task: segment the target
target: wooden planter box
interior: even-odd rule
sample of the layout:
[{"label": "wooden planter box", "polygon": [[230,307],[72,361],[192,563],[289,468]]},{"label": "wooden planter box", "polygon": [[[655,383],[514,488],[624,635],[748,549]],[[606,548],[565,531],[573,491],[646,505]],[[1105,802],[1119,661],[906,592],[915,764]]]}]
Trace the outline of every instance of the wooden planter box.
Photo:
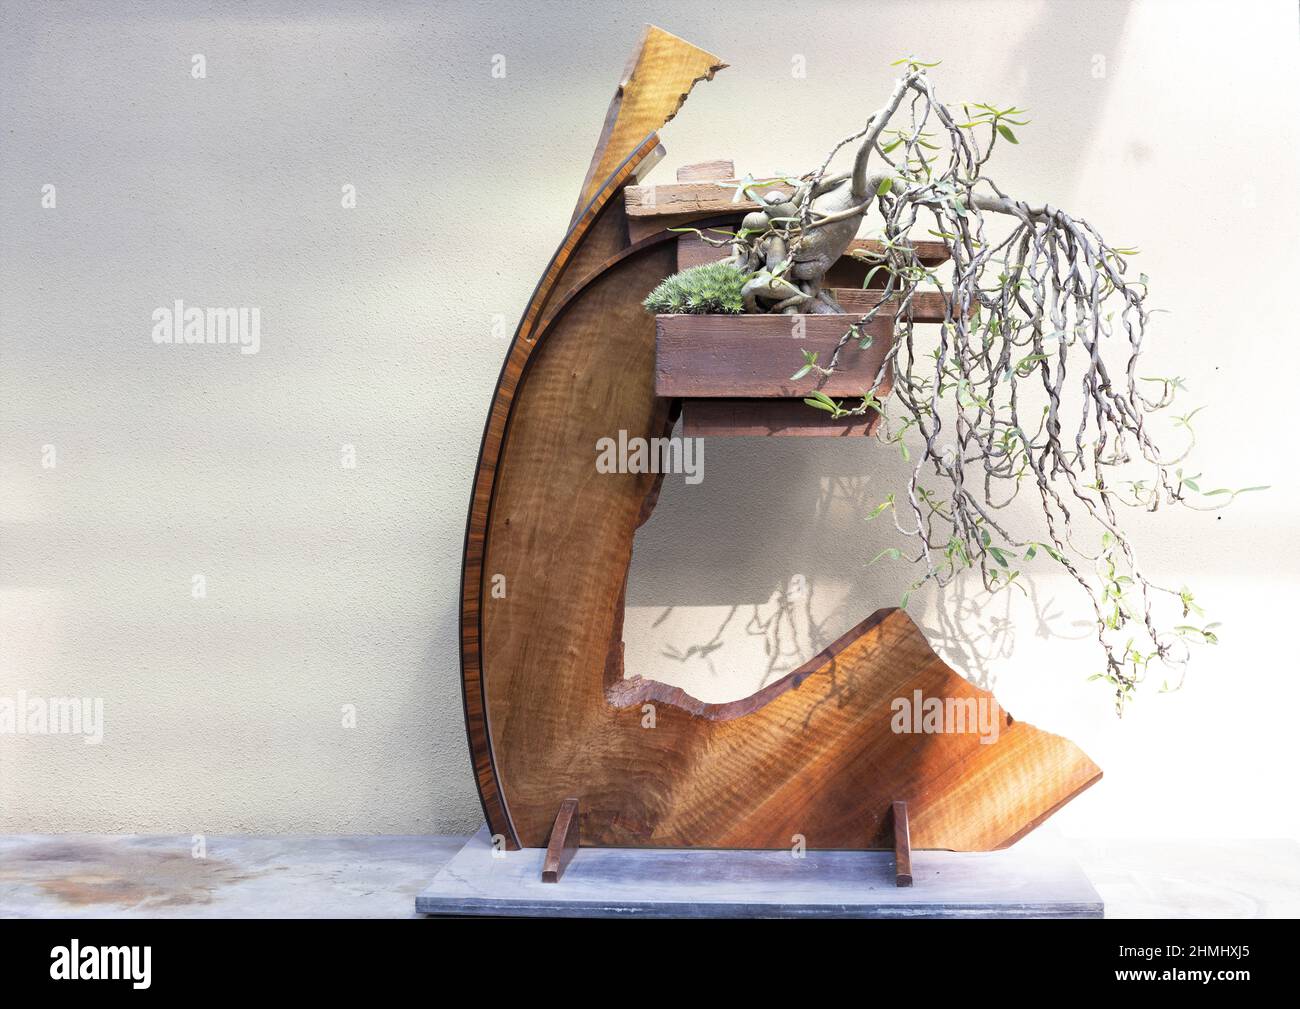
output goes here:
[{"label": "wooden planter box", "polygon": [[[890,346],[894,317],[883,311],[866,326],[874,341],[862,350],[856,337],[844,346],[835,372],[828,376],[812,372],[797,381],[790,378],[803,364],[802,350],[817,351],[819,363],[825,364],[856,315],[661,315],[656,317],[656,395],[681,399],[685,436],[721,435],[849,436],[871,434],[880,419],[878,414],[835,420],[828,413],[804,404],[804,398],[817,390],[837,400],[860,398],[872,385]],[[875,393],[882,398],[888,393],[890,374]]]},{"label": "wooden planter box", "polygon": [[[870,434],[880,422],[878,413],[840,421],[802,402],[815,389],[835,399],[854,399],[870,388],[892,337],[893,314],[883,308],[868,328],[876,339],[869,348],[859,351],[856,340],[845,347],[835,374],[827,378],[813,373],[796,382],[789,379],[802,365],[801,349],[819,351],[819,363],[826,364],[847,327],[882,299],[883,275],[868,280],[869,264],[848,254],[832,265],[824,280],[848,315],[806,316],[702,316],[668,315],[657,317],[656,391],[659,396],[681,398],[685,435],[754,435],[849,436]],[[756,203],[736,200],[734,164],[721,159],[679,169],[677,184],[627,187],[624,192],[629,234],[633,241],[707,220],[715,228],[721,220],[733,228]],[[679,270],[727,257],[729,249],[707,243],[686,231],[677,239],[677,266]],[[915,294],[910,307],[914,322],[941,322],[946,314],[943,294],[929,291]],[[913,244],[922,263],[935,267],[949,258],[943,241],[919,240]],[[852,241],[849,252],[881,253],[881,245],[874,240]],[[876,394],[882,399],[888,394],[892,376],[887,374]]]}]

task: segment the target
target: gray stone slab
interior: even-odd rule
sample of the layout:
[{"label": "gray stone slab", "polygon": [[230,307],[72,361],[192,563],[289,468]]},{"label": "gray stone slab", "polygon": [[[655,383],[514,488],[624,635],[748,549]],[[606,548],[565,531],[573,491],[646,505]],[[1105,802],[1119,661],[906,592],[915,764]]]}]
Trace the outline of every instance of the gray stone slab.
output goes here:
[{"label": "gray stone slab", "polygon": [[1103,902],[1075,862],[1059,855],[1011,850],[991,853],[913,852],[914,887],[898,888],[894,881],[891,852],[810,851],[800,859],[785,851],[740,851],[583,848],[577,852],[559,884],[541,884],[542,849],[494,852],[485,826],[446,864],[416,900],[416,912],[441,915],[556,917],[870,917],[874,918],[1103,917]]}]

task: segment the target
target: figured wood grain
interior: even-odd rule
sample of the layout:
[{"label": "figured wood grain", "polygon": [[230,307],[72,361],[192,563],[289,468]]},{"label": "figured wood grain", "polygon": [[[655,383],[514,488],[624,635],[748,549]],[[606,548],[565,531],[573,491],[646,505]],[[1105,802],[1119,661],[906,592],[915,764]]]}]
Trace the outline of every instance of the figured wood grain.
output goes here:
[{"label": "figured wood grain", "polygon": [[[908,801],[915,846],[984,849],[1010,844],[1101,775],[1074,744],[998,714],[996,742],[967,732],[932,735],[894,732],[890,722],[894,702],[919,690],[929,697],[976,700],[987,697],[942,664],[904,613],[880,610],[799,669],[744,700],[709,705],[650,677],[623,677],[622,632],[625,590],[635,530],[650,515],[662,478],[653,474],[597,471],[595,446],[602,437],[664,437],[671,431],[679,400],[654,395],[655,321],[639,307],[644,294],[677,266],[674,235],[661,231],[618,250],[623,202],[611,219],[608,204],[660,147],[653,133],[633,144],[582,210],[538,287],[506,359],[486,425],[467,526],[461,614],[462,664],[467,733],[489,830],[511,845],[545,846],[562,801],[579,798],[578,822],[583,846],[786,848],[799,838],[810,848],[890,847],[888,803]],[[621,110],[608,125],[593,165],[610,155]]]},{"label": "figured wood grain", "polygon": [[[671,402],[653,395],[653,322],[626,292],[643,289],[673,266],[670,241],[627,252],[557,310],[519,392],[492,514],[485,570],[505,575],[506,598],[485,600],[483,652],[494,745],[502,792],[522,845],[545,845],[557,806],[565,797],[580,796],[583,845],[780,848],[802,835],[810,847],[892,847],[888,803],[902,797],[912,811],[915,846],[986,849],[1010,843],[1101,774],[1072,743],[997,714],[998,740],[983,743],[976,734],[912,735],[891,731],[892,703],[921,689],[925,697],[988,698],[939,661],[905,613],[884,610],[850,632],[814,660],[750,698],[724,705],[706,704],[651,678],[622,676],[623,596],[634,536],[658,490],[658,476],[596,472],[595,445],[601,437],[662,437],[671,429]],[[643,727],[647,704],[654,706],[654,728]]]},{"label": "figured wood grain", "polygon": [[[487,709],[482,650],[482,613],[486,592],[483,560],[487,544],[487,529],[496,483],[500,451],[505,439],[515,393],[536,347],[536,335],[556,294],[575,288],[629,241],[622,190],[664,156],[655,131],[675,115],[694,83],[725,67],[717,58],[653,26],[649,26],[628,62],[624,77],[612,100],[580,194],[569,231],[547,267],[525,311],[504,362],[484,428],[467,519],[460,601],[462,690],[467,736],[476,783],[488,825],[511,848],[518,848],[518,837],[502,796]],[[604,211],[612,201],[617,205],[612,215]]]},{"label": "figured wood grain", "polygon": [[854,320],[843,315],[664,315],[656,316],[655,394],[665,397],[801,398],[817,390],[833,397],[860,396],[871,387],[891,345],[893,318],[884,310],[863,327],[873,340],[868,348],[861,348],[859,338],[851,338],[842,350],[838,366],[829,376],[813,371],[798,380],[791,377],[803,366],[803,351],[818,353],[818,362],[826,364]]},{"label": "figured wood grain", "polygon": [[728,66],[719,57],[692,45],[654,25],[647,25],[641,41],[631,55],[608,110],[578,201],[579,211],[600,189],[603,182],[647,134],[658,130],[675,116],[696,83],[711,80],[716,72]]},{"label": "figured wood grain", "polygon": [[[482,618],[484,602],[489,596],[485,582],[490,576],[483,563],[487,545],[487,529],[498,473],[498,466],[516,392],[536,347],[537,330],[555,291],[563,288],[572,265],[586,263],[589,275],[608,260],[608,247],[621,245],[621,235],[626,234],[625,217],[618,195],[644,161],[656,157],[660,148],[657,136],[650,134],[628,155],[577,219],[547,267],[522,318],[504,362],[485,425],[467,519],[460,601],[462,694],[469,747],[476,781],[487,824],[512,850],[520,845],[501,792],[485,695],[482,643]],[[582,250],[588,238],[595,234],[596,264]],[[598,219],[612,222],[597,228]],[[613,204],[613,218],[604,213]]]}]

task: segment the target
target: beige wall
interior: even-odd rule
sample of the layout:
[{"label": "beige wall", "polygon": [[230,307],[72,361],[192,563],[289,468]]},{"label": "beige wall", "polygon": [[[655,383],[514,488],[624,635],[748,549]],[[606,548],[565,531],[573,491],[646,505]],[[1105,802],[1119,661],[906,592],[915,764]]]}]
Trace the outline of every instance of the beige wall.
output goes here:
[{"label": "beige wall", "polygon": [[[664,130],[666,179],[677,165],[725,155],[752,172],[806,170],[888,93],[893,58],[911,52],[945,61],[935,73],[942,95],[1029,104],[1034,120],[995,172],[1005,187],[1084,214],[1117,242],[1138,244],[1162,315],[1150,338],[1151,371],[1184,374],[1204,412],[1198,465],[1218,484],[1274,486],[1216,516],[1164,513],[1134,526],[1153,575],[1191,584],[1224,625],[1221,645],[1198,661],[1182,694],[1145,697],[1118,723],[1104,690],[1082,681],[1096,667],[1080,599],[1064,584],[1039,576],[1030,601],[987,600],[974,587],[916,598],[911,611],[945,655],[1022,718],[1071,735],[1106,767],[1107,780],[1057,818],[1065,831],[1106,834],[1300,834],[1292,775],[1297,762],[1295,626],[1300,578],[1292,431],[1298,67],[1294,3],[1069,3],[745,4],[742,12],[693,3],[583,5],[542,12],[526,3],[311,5],[90,4],[40,12],[3,0],[0,42],[0,695],[103,697],[106,735],[96,747],[66,736],[0,736],[0,830],[425,832],[471,829],[479,815],[463,742],[457,673],[456,596],[465,506],[485,410],[507,342],[492,335],[496,316],[512,326],[566,224],[613,86],[645,18],[723,55],[731,64]],[[628,664],[712,698],[742,696],[760,684],[764,621],[797,574],[811,590],[783,637],[779,669],[794,664],[900,593],[907,572],[865,564],[889,540],[860,514],[900,480],[902,470],[879,445],[710,442],[702,485],[668,481],[657,513],[639,537],[629,593]],[[154,345],[151,312],[173,301],[261,308],[261,351]],[[193,53],[207,57],[207,79],[190,77]],[[342,185],[356,186],[357,208],[340,207]],[[40,207],[44,184],[56,185],[57,207]],[[506,77],[490,77],[493,55],[505,55]]]}]

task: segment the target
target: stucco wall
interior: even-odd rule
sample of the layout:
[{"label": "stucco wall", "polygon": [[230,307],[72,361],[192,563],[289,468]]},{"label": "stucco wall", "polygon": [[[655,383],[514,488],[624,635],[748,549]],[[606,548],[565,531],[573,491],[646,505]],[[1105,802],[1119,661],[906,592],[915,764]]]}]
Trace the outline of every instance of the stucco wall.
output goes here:
[{"label": "stucco wall", "polygon": [[[1300,581],[1291,354],[1297,218],[1297,13],[1294,3],[960,3],[749,5],[730,13],[693,3],[555,5],[483,3],[33,5],[2,2],[0,30],[0,695],[102,697],[105,739],[95,746],[69,736],[0,735],[0,830],[425,832],[471,829],[479,815],[462,735],[455,602],[466,502],[487,403],[514,323],[567,222],[611,93],[645,19],[723,55],[733,66],[697,90],[662,136],[670,154],[653,178],[669,180],[676,165],[726,156],[753,173],[807,169],[889,92],[898,55],[938,57],[941,95],[1030,105],[1033,119],[995,173],[1005,187],[1084,214],[1116,241],[1138,245],[1162,315],[1150,336],[1151,372],[1183,374],[1203,412],[1197,466],[1222,485],[1272,484],[1216,516],[1163,513],[1135,524],[1151,574],[1191,586],[1224,624],[1219,648],[1202,654],[1181,694],[1147,694],[1120,723],[1097,684],[1081,598],[1044,575],[1027,601],[987,600],[974,587],[915,599],[911,612],[955,666],[990,685],[1016,716],[1072,736],[1106,768],[1107,780],[1057,817],[1063,830],[1109,834],[1300,834],[1291,773],[1297,762],[1294,626]],[[797,574],[811,590],[783,662],[794,663],[900,593],[908,573],[865,563],[891,539],[860,516],[903,472],[879,445],[711,441],[700,486],[669,479],[656,515],[639,536],[629,595],[628,669],[672,678],[704,697],[738,697],[757,687],[763,638],[753,630]],[[153,312],[174,302],[260,309],[260,349],[155,344]]]}]

